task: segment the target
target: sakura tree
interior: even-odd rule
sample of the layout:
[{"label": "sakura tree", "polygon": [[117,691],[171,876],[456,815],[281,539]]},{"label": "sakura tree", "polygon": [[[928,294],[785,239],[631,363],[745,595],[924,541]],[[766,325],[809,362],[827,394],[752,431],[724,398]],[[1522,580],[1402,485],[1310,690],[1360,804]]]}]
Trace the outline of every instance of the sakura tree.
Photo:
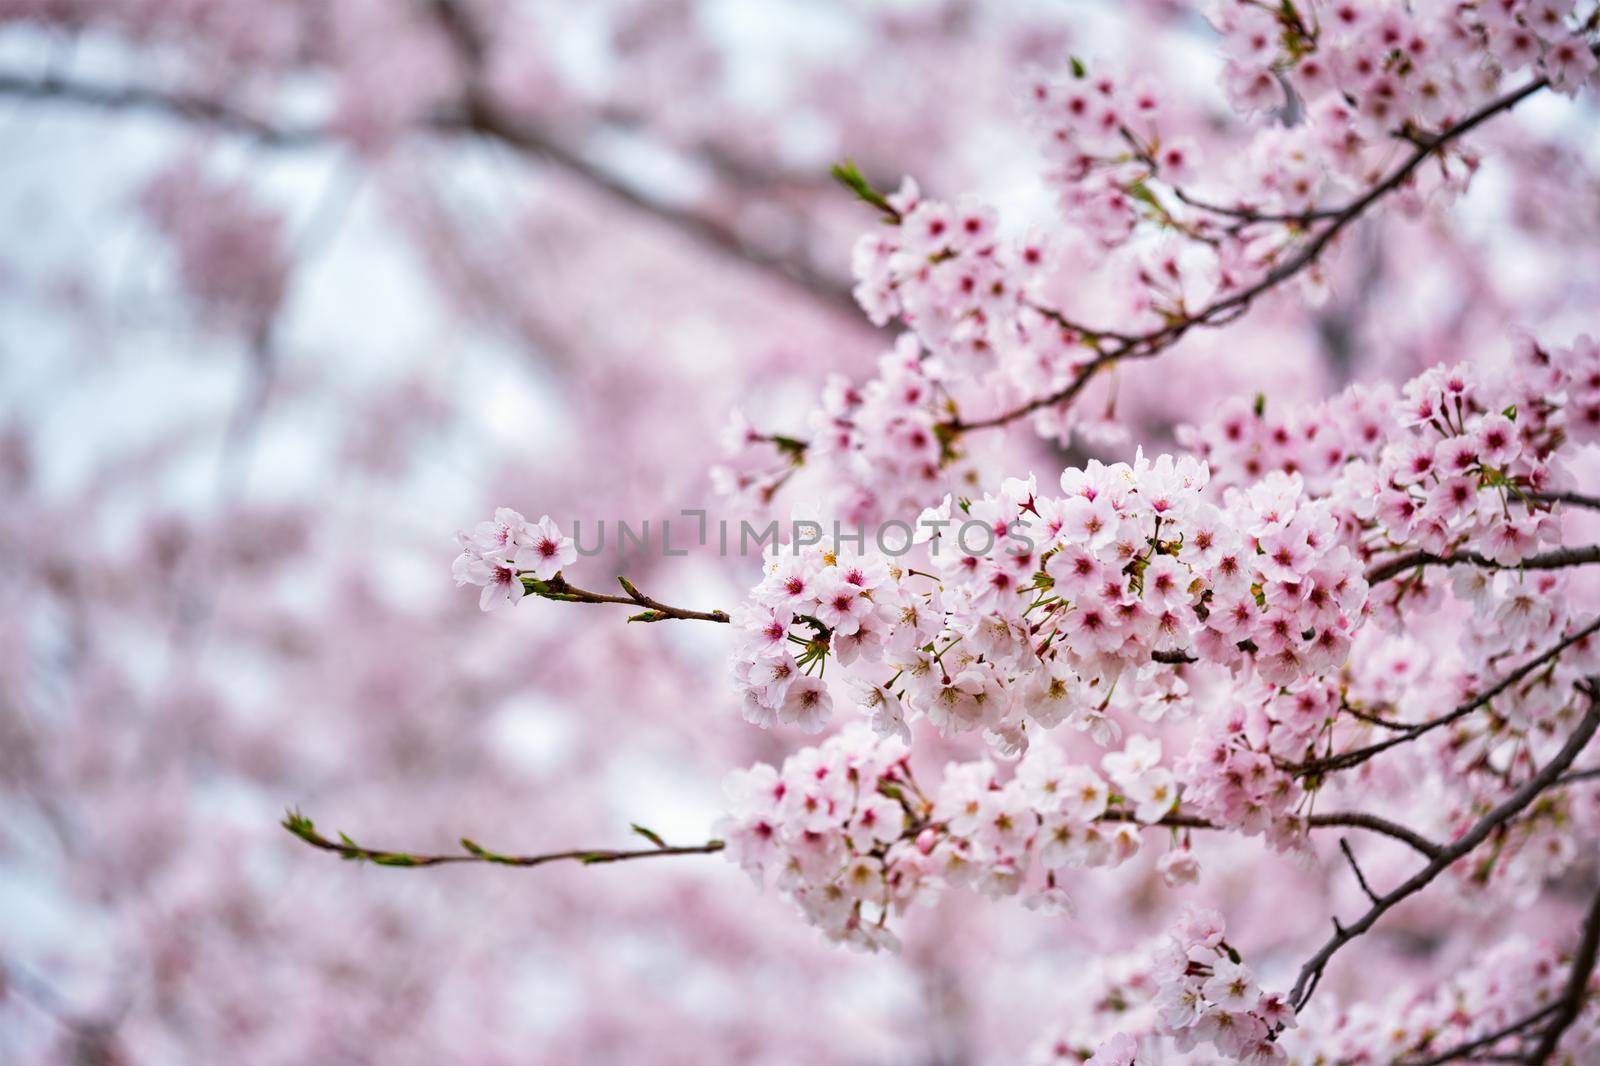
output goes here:
[{"label": "sakura tree", "polygon": [[[0,1045],[29,1061],[573,1061],[1590,1063],[1600,1056],[1600,743],[1600,342],[1600,183],[1592,113],[1600,12],[1592,3],[1150,2],[1121,5],[926,5],[528,4],[441,0],[405,5],[27,3],[0,7],[23,62],[0,85],[26,108],[175,127],[122,201],[161,253],[192,343],[235,371],[205,418],[170,411],[142,449],[91,448],[90,476],[63,477],[50,423],[8,411],[7,622],[3,789],[20,814],[2,842],[16,896],[57,895],[93,935],[100,966],[55,934],[1,937]],[[81,324],[69,350],[127,333],[91,264],[55,274],[19,256],[7,297],[29,313]],[[383,257],[409,260],[413,287],[352,330],[317,261],[358,223]],[[306,207],[235,156],[311,159],[327,167]],[[431,337],[384,351],[382,322],[424,300]],[[199,456],[201,503],[170,504],[188,477]],[[297,484],[284,457],[310,452],[318,479]],[[440,544],[459,533],[450,596]]]}]

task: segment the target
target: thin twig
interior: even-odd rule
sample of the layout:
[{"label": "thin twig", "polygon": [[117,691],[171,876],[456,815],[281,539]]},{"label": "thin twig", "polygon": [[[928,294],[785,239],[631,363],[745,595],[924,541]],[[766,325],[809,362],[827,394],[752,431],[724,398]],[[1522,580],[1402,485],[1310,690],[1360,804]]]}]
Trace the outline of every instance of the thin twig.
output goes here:
[{"label": "thin twig", "polygon": [[654,622],[669,620],[694,620],[718,623],[730,623],[730,614],[721,610],[703,611],[681,608],[666,604],[642,593],[625,577],[618,576],[618,580],[627,595],[620,596],[598,593],[573,586],[559,573],[549,580],[540,580],[526,573],[519,576],[528,594],[562,602],[597,604],[617,604],[642,607],[646,609],[630,617],[629,621]]},{"label": "thin twig", "polygon": [[1485,1049],[1506,1038],[1520,1033],[1541,1021],[1557,1008],[1557,1003],[1552,1003],[1486,1035],[1457,1045],[1426,1059],[1410,1059],[1396,1060],[1394,1066],[1443,1066],[1448,1063],[1462,1061],[1485,1061],[1474,1057],[1474,1053]]},{"label": "thin twig", "polygon": [[1585,495],[1574,492],[1536,492],[1527,494],[1533,499],[1540,502],[1565,504],[1571,506],[1593,510],[1600,511],[1600,497]]},{"label": "thin twig", "polygon": [[[339,855],[346,860],[365,862],[387,867],[417,868],[456,864],[479,863],[518,867],[531,867],[565,861],[591,865],[658,857],[715,853],[725,849],[724,841],[712,839],[702,844],[674,846],[659,843],[650,848],[630,849],[577,849],[533,855],[509,855],[493,852],[465,838],[460,841],[463,852],[444,854],[419,854],[368,848],[340,833],[340,841],[328,839],[316,831],[313,822],[296,811],[289,811],[281,824],[285,829],[310,846]],[[645,833],[654,842],[658,837]]]},{"label": "thin twig", "polygon": [[1339,841],[1339,847],[1351,868],[1361,888],[1372,903],[1376,904],[1380,900],[1371,888],[1346,838],[1341,837]]},{"label": "thin twig", "polygon": [[56,101],[106,110],[140,112],[191,122],[198,122],[276,148],[307,148],[328,142],[332,133],[324,127],[281,127],[218,100],[187,93],[155,89],[136,85],[110,86],[50,75],[35,79],[0,72],[0,94],[28,100]]}]

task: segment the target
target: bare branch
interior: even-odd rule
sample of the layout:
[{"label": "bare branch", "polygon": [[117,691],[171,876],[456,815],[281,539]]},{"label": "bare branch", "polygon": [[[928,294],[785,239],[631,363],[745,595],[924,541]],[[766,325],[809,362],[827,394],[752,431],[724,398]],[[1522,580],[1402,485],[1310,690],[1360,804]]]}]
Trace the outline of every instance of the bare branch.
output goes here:
[{"label": "bare branch", "polygon": [[1421,551],[1411,552],[1376,565],[1367,571],[1366,578],[1369,584],[1376,584],[1419,567],[1467,564],[1487,569],[1528,570],[1547,570],[1600,564],[1600,545],[1560,549],[1527,558],[1515,563],[1503,564],[1476,552],[1464,552],[1443,556]]},{"label": "bare branch", "polygon": [[0,72],[0,95],[30,100],[45,100],[115,111],[141,112],[171,119],[206,125],[277,148],[305,148],[328,142],[331,134],[321,127],[286,128],[278,126],[217,100],[187,93],[136,86],[106,86],[49,75],[37,80]]},{"label": "bare branch", "polygon": [[1600,511],[1600,497],[1584,495],[1576,492],[1535,492],[1528,495],[1533,499],[1541,502],[1565,504],[1571,506],[1593,510]]},{"label": "bare branch", "polygon": [[330,840],[317,832],[312,821],[296,811],[289,811],[281,824],[285,829],[310,846],[339,855],[346,860],[365,862],[387,867],[416,868],[468,863],[476,863],[520,867],[532,867],[557,862],[572,861],[590,865],[657,857],[716,853],[724,849],[725,842],[713,839],[698,845],[669,846],[653,833],[634,828],[656,844],[649,848],[625,850],[609,849],[578,849],[534,855],[506,855],[490,851],[465,838],[460,841],[463,851],[458,854],[417,854],[367,848],[340,833],[340,841]]},{"label": "bare branch", "polygon": [[529,574],[521,574],[520,579],[527,593],[548,599],[563,602],[598,604],[618,604],[642,607],[646,610],[629,617],[630,621],[653,622],[668,620],[694,620],[718,623],[730,623],[730,615],[723,610],[701,611],[671,606],[641,593],[626,577],[617,577],[626,594],[622,596],[597,593],[571,586],[559,572],[547,581],[540,580]]},{"label": "bare branch", "polygon": [[1375,904],[1379,901],[1379,897],[1373,892],[1350,847],[1347,839],[1341,837],[1339,841],[1339,847],[1355,875],[1359,885],[1370,901]]}]

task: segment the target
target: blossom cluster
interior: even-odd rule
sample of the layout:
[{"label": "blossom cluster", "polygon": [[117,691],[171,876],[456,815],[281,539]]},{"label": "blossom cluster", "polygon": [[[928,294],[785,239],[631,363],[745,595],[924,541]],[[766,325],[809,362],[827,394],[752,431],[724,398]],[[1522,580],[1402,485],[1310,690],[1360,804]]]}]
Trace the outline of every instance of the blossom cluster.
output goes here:
[{"label": "blossom cluster", "polygon": [[[887,200],[900,208],[897,224],[862,234],[854,247],[852,263],[856,299],[876,325],[897,321],[908,329],[930,364],[925,374],[940,386],[937,393],[923,393],[932,414],[944,424],[956,410],[988,413],[1000,405],[1056,393],[1086,371],[1098,354],[1095,335],[1063,318],[1050,304],[1051,283],[1065,253],[1059,242],[1037,232],[1015,239],[1000,239],[994,209],[969,199],[953,204],[921,197],[910,179]],[[1065,409],[1057,406],[1033,416],[1039,432],[1065,440],[1073,429],[1093,439],[1108,438],[1117,432],[1088,416],[1068,420]]]},{"label": "blossom cluster", "polygon": [[[1329,186],[1355,194],[1377,183],[1409,145],[1427,145],[1442,130],[1462,122],[1507,89],[1506,78],[1526,68],[1569,96],[1591,79],[1596,68],[1593,19],[1584,19],[1570,0],[1460,4],[1397,5],[1375,0],[1313,0],[1300,4],[1265,5],[1236,0],[1214,0],[1206,13],[1222,34],[1226,62],[1221,84],[1235,107],[1243,113],[1274,112],[1299,116],[1298,122],[1256,136],[1243,179],[1234,181],[1226,207],[1254,217],[1311,213],[1325,205]],[[1424,179],[1448,193],[1463,192],[1476,169],[1476,158],[1465,148],[1437,155],[1438,163]]]},{"label": "blossom cluster", "polygon": [[[1326,1061],[1393,1061],[1426,1060],[1467,1045],[1476,1045],[1476,1056],[1487,1060],[1502,1052],[1513,1056],[1528,1036],[1517,1024],[1548,1010],[1561,996],[1571,968],[1570,953],[1520,935],[1494,945],[1456,974],[1430,989],[1405,989],[1373,1002],[1357,1003],[1306,1026],[1288,1043],[1293,1062],[1311,1062],[1320,1053]],[[1580,1004],[1579,1013],[1558,1044],[1553,1062],[1587,1062],[1600,1054],[1600,997],[1591,992]],[[1487,1038],[1511,1030],[1498,1041]]]},{"label": "blossom cluster", "polygon": [[[729,497],[769,499],[804,456],[821,462],[843,512],[882,517],[920,489],[925,502],[956,482],[940,469],[966,455],[957,444],[963,416],[980,421],[1025,404],[1038,433],[1060,440],[1118,441],[1122,428],[1107,414],[1072,409],[1066,397],[1111,352],[1167,344],[1237,301],[1278,268],[1292,276],[1321,250],[1317,232],[1392,178],[1413,201],[1437,183],[1460,192],[1477,168],[1476,157],[1445,133],[1469,128],[1473,109],[1490,104],[1506,74],[1533,65],[1556,90],[1573,93],[1595,70],[1596,20],[1579,18],[1570,3],[1437,5],[1415,13],[1371,0],[1278,6],[1219,0],[1209,8],[1229,53],[1223,85],[1243,111],[1277,109],[1304,119],[1254,133],[1226,197],[1202,196],[1197,143],[1183,131],[1201,125],[1151,82],[1072,62],[1070,72],[1028,81],[1026,110],[1045,147],[1065,226],[1002,239],[995,208],[969,198],[951,202],[924,197],[912,178],[891,195],[870,194],[889,222],[861,235],[851,256],[855,298],[875,325],[898,321],[915,340],[900,344],[869,385],[833,380],[813,416],[815,457],[799,441],[734,427],[718,485]],[[1349,454],[1334,441],[1319,441],[1314,426],[1269,425],[1264,441],[1229,440],[1233,448],[1256,444],[1271,455],[1244,459],[1245,469],[1329,472]],[[1063,313],[1061,275],[1068,250],[1116,280],[1091,323]],[[1332,416],[1367,429],[1380,394],[1351,394]],[[1436,163],[1413,173],[1401,154],[1427,149]],[[1314,268],[1298,280],[1318,286]]]},{"label": "blossom cluster", "polygon": [[1505,75],[1534,68],[1558,91],[1572,95],[1590,79],[1598,66],[1586,31],[1593,28],[1580,17],[1572,0],[1518,0],[1470,5],[1424,4],[1407,7],[1374,0],[1321,0],[1271,7],[1240,0],[1215,0],[1207,10],[1212,23],[1223,33],[1227,62],[1223,83],[1236,107],[1248,112],[1283,106],[1285,81],[1311,117],[1330,161],[1342,161],[1353,168],[1362,161],[1362,149],[1382,148],[1381,139],[1391,128],[1432,129],[1468,113]]},{"label": "blossom cluster", "polygon": [[[835,541],[780,546],[769,555],[765,576],[736,620],[741,634],[733,672],[744,694],[746,718],[764,725],[780,719],[819,729],[830,706],[812,678],[833,654],[847,667],[860,660],[857,694],[881,731],[902,730],[906,721],[923,716],[948,736],[978,729],[1003,753],[1024,750],[1029,726],[1048,729],[1066,722],[1106,743],[1119,734],[1106,712],[1116,702],[1153,721],[1184,700],[1187,684],[1167,665],[1196,659],[1252,671],[1278,685],[1341,666],[1363,606],[1367,586],[1350,551],[1336,542],[1336,523],[1326,503],[1308,499],[1299,480],[1278,474],[1245,491],[1207,494],[1207,468],[1191,459],[1141,457],[1132,464],[1089,464],[1061,475],[1062,496],[1041,496],[1034,481],[1008,481],[1000,492],[963,505],[960,534],[933,536],[918,564],[841,550]],[[949,498],[918,523],[925,528],[956,520]],[[879,663],[887,681],[866,678]],[[988,536],[967,538],[974,524]]]},{"label": "blossom cluster", "polygon": [[[1164,1061],[1159,1049],[1170,1046],[1185,1055],[1184,1061],[1212,1061],[1201,1045],[1211,1045],[1219,1061],[1304,1066],[1317,1063],[1427,1061],[1471,1045],[1481,1057],[1517,1056],[1565,991],[1573,953],[1520,935],[1496,944],[1448,978],[1423,989],[1407,987],[1377,998],[1297,1019],[1280,994],[1262,990],[1236,949],[1226,941],[1223,918],[1212,910],[1186,907],[1162,943],[1099,961],[1096,971],[1072,999],[1065,1018],[1037,1043],[1029,1061],[1044,1066],[1087,1063],[1122,1066]],[[1554,1061],[1583,1062],[1600,1049],[1600,999],[1591,993],[1580,1002],[1577,1016],[1559,1041]]]},{"label": "blossom cluster", "polygon": [[1257,1066],[1284,1062],[1284,1053],[1274,1037],[1284,1028],[1294,1026],[1294,1012],[1281,994],[1263,991],[1235,948],[1227,943],[1225,923],[1218,912],[1189,906],[1169,931],[1169,944],[1156,955],[1154,1003],[1162,1029],[1173,1038],[1178,1050],[1186,1052],[1202,1044],[1211,1044],[1234,1061]]},{"label": "blossom cluster", "polygon": [[[1064,869],[1116,866],[1140,850],[1139,825],[1157,823],[1172,809],[1177,793],[1170,772],[1158,765],[1159,744],[1145,738],[1131,738],[1126,748],[1101,759],[1109,781],[1087,765],[1070,763],[1060,749],[1048,743],[1033,746],[1006,781],[989,760],[949,764],[931,798],[912,775],[908,747],[898,737],[878,737],[858,722],[842,732],[787,759],[780,770],[763,763],[729,776],[727,817],[718,825],[730,857],[759,880],[771,878],[828,937],[869,951],[898,946],[887,919],[949,886],[970,887],[991,898],[1021,895],[1030,908],[1060,911],[1072,906],[1060,878]],[[1187,849],[1170,851],[1162,863],[1171,880],[1193,880],[1196,870]]]},{"label": "blossom cluster", "polygon": [[1235,947],[1227,942],[1224,916],[1213,910],[1191,905],[1183,909],[1164,939],[1130,955],[1102,961],[1092,983],[1075,997],[1070,1018],[1037,1045],[1031,1060],[1041,1066],[1085,1062],[1101,1066],[1137,1066],[1166,1060],[1157,1049],[1170,1046],[1183,1055],[1183,1062],[1223,1061],[1251,1066],[1277,1066],[1296,1059],[1285,1053],[1284,1038],[1297,1024],[1293,1010],[1281,994],[1264,990]]},{"label": "blossom cluster", "polygon": [[457,538],[461,550],[451,566],[457,587],[470,585],[481,587],[480,606],[484,611],[515,604],[525,595],[524,573],[540,581],[550,580],[578,557],[572,538],[565,536],[547,514],[536,523],[531,523],[515,510],[502,507],[497,509],[493,519],[479,524],[472,533],[459,532]]},{"label": "blossom cluster", "polygon": [[1594,440],[1600,428],[1600,346],[1585,335],[1564,348],[1547,348],[1527,337],[1517,340],[1507,365],[1492,372],[1469,364],[1432,367],[1406,383],[1400,392],[1356,385],[1326,402],[1272,412],[1264,400],[1229,402],[1203,427],[1186,427],[1179,436],[1224,484],[1249,485],[1269,473],[1291,473],[1332,503],[1345,542],[1363,559],[1378,559],[1400,549],[1442,556],[1476,552],[1503,566],[1511,566],[1559,536],[1549,504],[1539,496],[1556,488],[1561,468],[1553,462],[1560,449]]},{"label": "blossom cluster", "polygon": [[803,446],[795,439],[758,432],[737,412],[723,434],[724,461],[712,469],[713,487],[740,510],[758,510],[802,463],[823,470],[841,519],[863,524],[892,515],[915,513],[929,500],[937,499],[968,474],[972,465],[956,448],[940,421],[938,399],[944,374],[937,360],[927,360],[915,335],[904,334],[878,360],[878,375],[859,388],[841,374],[830,375],[817,408],[810,415],[810,438]]},{"label": "blossom cluster", "polygon": [[1291,813],[1305,794],[1294,775],[1283,767],[1296,765],[1313,755],[1317,743],[1342,709],[1339,685],[1327,677],[1311,677],[1281,687],[1255,679],[1240,686],[1229,695],[1215,712],[1203,715],[1189,751],[1176,767],[1188,806],[1213,824],[1235,828],[1250,835],[1265,833],[1279,847],[1293,846],[1302,839]]}]

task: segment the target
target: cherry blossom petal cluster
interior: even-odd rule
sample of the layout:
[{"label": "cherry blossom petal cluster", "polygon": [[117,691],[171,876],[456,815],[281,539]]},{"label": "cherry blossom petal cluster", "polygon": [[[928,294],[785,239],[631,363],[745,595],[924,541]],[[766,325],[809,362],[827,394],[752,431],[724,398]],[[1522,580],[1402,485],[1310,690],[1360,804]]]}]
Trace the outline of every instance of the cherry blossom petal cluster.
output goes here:
[{"label": "cherry blossom petal cluster", "polygon": [[969,887],[990,898],[1021,896],[1028,907],[1059,913],[1072,907],[1062,880],[1067,869],[1117,866],[1140,850],[1140,823],[1155,823],[1170,811],[1176,795],[1170,772],[1156,765],[1160,745],[1140,737],[1103,759],[1106,778],[1088,766],[1070,763],[1060,749],[1048,743],[1034,746],[1005,781],[997,765],[987,760],[946,765],[938,787],[928,796],[912,774],[908,746],[897,737],[878,737],[858,722],[787,759],[779,770],[765,763],[729,775],[727,816],[718,824],[729,857],[761,882],[771,881],[796,902],[805,918],[831,939],[868,950],[899,947],[887,919],[952,887]]},{"label": "cherry blossom petal cluster", "polygon": [[497,509],[492,520],[481,523],[470,533],[463,531],[456,534],[461,551],[452,564],[452,574],[458,587],[468,585],[481,587],[480,606],[484,612],[515,604],[525,595],[524,573],[542,582],[551,579],[578,558],[575,545],[547,515],[532,524],[514,509],[502,507]]}]

